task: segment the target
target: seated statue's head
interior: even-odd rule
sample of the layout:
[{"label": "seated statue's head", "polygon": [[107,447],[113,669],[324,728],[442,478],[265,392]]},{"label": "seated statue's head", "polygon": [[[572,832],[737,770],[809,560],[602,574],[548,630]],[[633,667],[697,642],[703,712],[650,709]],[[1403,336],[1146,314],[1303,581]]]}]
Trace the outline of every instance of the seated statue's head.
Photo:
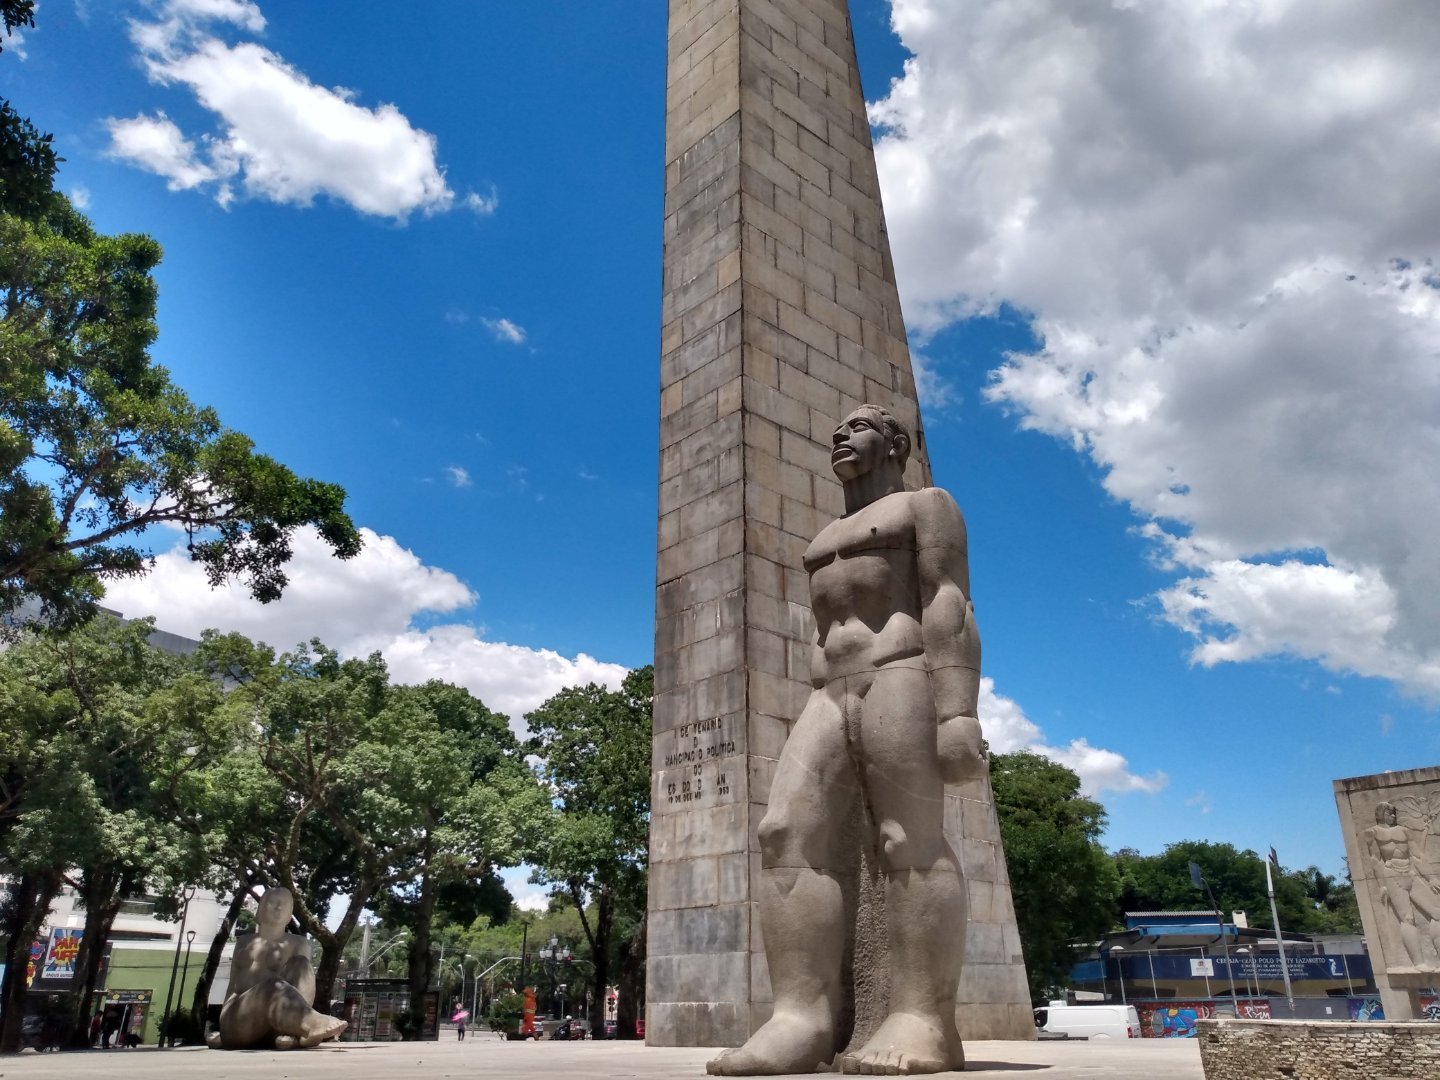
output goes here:
[{"label": "seated statue's head", "polygon": [[263,936],[272,937],[283,933],[293,913],[294,904],[292,894],[284,887],[270,887],[260,899],[256,914],[257,926]]},{"label": "seated statue's head", "polygon": [[885,408],[871,404],[863,404],[847,416],[835,430],[832,440],[832,467],[837,477],[843,482],[891,464],[902,474],[911,449],[910,435],[896,417]]},{"label": "seated statue's head", "polygon": [[1381,801],[1376,805],[1375,814],[1376,824],[1394,826],[1397,821],[1397,811],[1392,803],[1385,801]]}]

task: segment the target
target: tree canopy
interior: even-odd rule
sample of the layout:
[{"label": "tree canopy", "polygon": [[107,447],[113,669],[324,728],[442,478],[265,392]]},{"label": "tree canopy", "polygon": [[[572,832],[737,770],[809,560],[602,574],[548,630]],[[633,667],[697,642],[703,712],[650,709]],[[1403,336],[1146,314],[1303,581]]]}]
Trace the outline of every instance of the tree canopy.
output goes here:
[{"label": "tree canopy", "polygon": [[1040,999],[1050,987],[1064,984],[1075,958],[1073,943],[1095,940],[1115,925],[1119,880],[1112,861],[1099,842],[1107,818],[1101,804],[1080,794],[1080,777],[1064,766],[1024,750],[1016,753],[991,755],[991,778],[1017,920],[1032,995]]},{"label": "tree canopy", "polygon": [[[555,806],[547,843],[535,858],[538,878],[568,896],[578,911],[595,968],[595,984],[601,992],[608,985],[612,962],[631,973],[629,993],[622,992],[622,1000],[634,1004],[640,993],[633,973],[643,955],[645,893],[649,813],[653,667],[632,670],[617,692],[595,685],[563,690],[526,717],[532,736],[528,749],[542,759],[541,774],[551,790]],[[597,1031],[603,1022],[603,991],[592,998],[590,1019]],[[615,932],[622,926],[628,931],[621,942]]]},{"label": "tree canopy", "polygon": [[[241,580],[261,602],[281,595],[295,529],[311,525],[342,559],[358,553],[362,539],[344,509],[345,492],[337,485],[305,479],[261,453],[245,435],[224,427],[213,409],[194,404],[148,353],[157,336],[155,268],[162,258],[159,243],[139,233],[105,236],[53,186],[59,160],[49,135],[41,133],[8,102],[0,102],[0,618],[31,600],[54,623],[88,618],[107,578],[143,574],[150,565],[146,529],[170,523],[186,531],[192,558],[203,566],[211,583]],[[6,30],[33,24],[33,3],[6,0],[0,7]]]}]

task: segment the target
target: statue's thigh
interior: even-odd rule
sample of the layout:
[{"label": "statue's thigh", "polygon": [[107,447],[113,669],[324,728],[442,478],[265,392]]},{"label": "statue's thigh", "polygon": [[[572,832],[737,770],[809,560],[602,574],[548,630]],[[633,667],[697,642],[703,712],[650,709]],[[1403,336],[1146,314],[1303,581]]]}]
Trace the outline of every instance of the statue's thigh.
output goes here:
[{"label": "statue's thigh", "polygon": [[819,869],[838,869],[841,853],[836,850],[837,823],[843,820],[858,796],[858,782],[846,742],[841,703],[825,691],[814,691],[796,723],[782,751],[770,789],[768,807],[760,828],[762,857],[766,866],[807,866]]},{"label": "statue's thigh", "polygon": [[943,785],[937,748],[937,721],[929,674],[921,669],[905,668],[878,671],[862,702],[859,744],[864,768],[865,795],[882,834],[901,835],[912,844],[918,841],[928,846],[943,835]]}]

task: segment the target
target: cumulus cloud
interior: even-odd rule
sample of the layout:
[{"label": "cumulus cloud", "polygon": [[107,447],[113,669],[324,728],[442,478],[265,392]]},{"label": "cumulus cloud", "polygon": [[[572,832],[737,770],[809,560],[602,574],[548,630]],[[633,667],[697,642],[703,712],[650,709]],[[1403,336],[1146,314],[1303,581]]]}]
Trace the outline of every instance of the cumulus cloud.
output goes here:
[{"label": "cumulus cloud", "polygon": [[420,625],[420,616],[453,616],[475,605],[476,595],[452,573],[428,565],[392,538],[362,528],[366,546],[352,560],[338,561],[312,530],[297,532],[285,597],[267,606],[252,601],[243,587],[233,585],[213,590],[181,544],[157,557],[154,571],[142,578],[114,581],[107,586],[106,605],[131,618],[154,615],[160,628],[196,638],[207,628],[237,631],[283,650],[316,636],[346,656],[363,656],[377,650],[384,654],[393,678],[407,684],[439,679],[465,686],[491,708],[508,715],[519,732],[523,716],[564,687],[596,682],[618,689],[627,669],[583,654],[571,658],[553,651],[490,641],[472,623],[457,621]]},{"label": "cumulus cloud", "polygon": [[[169,190],[187,190],[218,179],[221,173],[205,162],[195,144],[184,136],[180,128],[163,113],[108,121],[111,138],[110,155],[127,161],[167,179]],[[228,201],[228,187],[224,189]]]},{"label": "cumulus cloud", "polygon": [[150,79],[159,85],[184,87],[218,119],[218,129],[191,140],[164,113],[106,121],[111,134],[110,154],[166,177],[172,189],[209,187],[223,206],[233,199],[236,185],[248,196],[307,207],[321,194],[343,201],[362,213],[401,219],[413,211],[442,212],[459,206],[484,214],[496,208],[494,196],[456,196],[437,161],[435,137],[415,127],[392,103],[369,107],[358,103],[352,89],[320,87],[284,59],[255,41],[227,42],[220,32],[257,34],[265,28],[265,17],[251,0],[163,0],[153,21],[133,21],[129,30]]},{"label": "cumulus cloud", "polygon": [[1145,518],[1159,558],[1177,577],[1157,598],[1162,616],[1195,636],[1194,661],[1207,665],[1283,654],[1311,659],[1335,671],[1387,677],[1408,691],[1440,701],[1440,548],[1431,540],[1440,524],[1440,386],[1435,359],[1440,350],[1440,186],[1440,131],[1432,105],[1440,90],[1440,22],[1418,6],[1390,8],[1382,19],[1365,0],[1074,2],[1070,0],[893,0],[893,25],[914,56],[871,115],[885,130],[877,150],[906,315],[923,336],[959,319],[997,314],[1003,304],[1030,314],[1039,350],[1010,356],[993,374],[988,396],[1028,427],[1066,440],[1100,466],[1107,490]]},{"label": "cumulus cloud", "polygon": [[1144,777],[1131,771],[1127,759],[1117,752],[1092,746],[1084,738],[1073,740],[1065,747],[1050,746],[1046,741],[1040,728],[1028,718],[1017,702],[996,692],[993,679],[982,675],[978,711],[985,737],[993,753],[1008,753],[1020,750],[1033,752],[1070,768],[1080,777],[1082,794],[1096,795],[1106,791],[1121,793],[1136,791],[1154,793],[1164,788],[1169,779],[1162,771]]},{"label": "cumulus cloud", "polygon": [[496,340],[505,343],[518,345],[523,343],[528,339],[525,329],[507,318],[482,318],[481,321]]}]

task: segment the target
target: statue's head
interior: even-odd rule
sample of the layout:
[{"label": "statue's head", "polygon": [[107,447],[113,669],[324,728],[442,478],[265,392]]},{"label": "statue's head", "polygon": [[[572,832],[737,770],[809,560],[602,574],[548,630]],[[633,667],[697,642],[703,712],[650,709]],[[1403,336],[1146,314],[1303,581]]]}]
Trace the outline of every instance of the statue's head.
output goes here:
[{"label": "statue's head", "polygon": [[270,936],[283,932],[293,913],[294,904],[292,894],[284,887],[272,887],[267,890],[260,900],[256,915],[257,925],[263,935]]},{"label": "statue's head", "polygon": [[832,440],[832,468],[842,482],[853,479],[891,463],[902,474],[911,449],[910,435],[896,417],[883,407],[865,403],[848,415],[835,430]]},{"label": "statue's head", "polygon": [[1386,825],[1395,825],[1397,821],[1397,812],[1394,805],[1386,801],[1381,801],[1376,805],[1375,816],[1377,824]]}]

